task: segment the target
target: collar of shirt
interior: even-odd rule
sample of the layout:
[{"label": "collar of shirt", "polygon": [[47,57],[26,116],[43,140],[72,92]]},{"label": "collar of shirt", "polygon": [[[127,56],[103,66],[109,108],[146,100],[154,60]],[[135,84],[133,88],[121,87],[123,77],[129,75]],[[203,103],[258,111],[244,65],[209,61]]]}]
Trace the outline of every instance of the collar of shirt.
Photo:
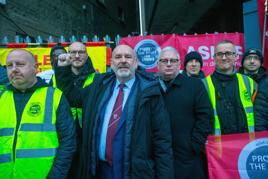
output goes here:
[{"label": "collar of shirt", "polygon": [[[120,83],[117,79],[114,87],[113,90],[111,97],[108,102],[105,111],[104,116],[101,133],[100,137],[99,152],[99,158],[104,161],[106,160],[105,156],[106,146],[106,139],[108,127],[109,121],[110,118],[112,113],[113,107],[115,103],[117,96],[119,92],[119,85]],[[136,78],[134,77],[133,77],[125,83],[124,92],[123,107],[122,105],[123,110],[124,108],[132,87],[134,84]]]},{"label": "collar of shirt", "polygon": [[[135,81],[136,77],[135,76],[129,80],[125,82],[124,93],[125,91],[125,89],[130,90],[133,85]],[[116,89],[120,89],[119,88],[120,83],[117,79],[116,82],[114,90]]]}]

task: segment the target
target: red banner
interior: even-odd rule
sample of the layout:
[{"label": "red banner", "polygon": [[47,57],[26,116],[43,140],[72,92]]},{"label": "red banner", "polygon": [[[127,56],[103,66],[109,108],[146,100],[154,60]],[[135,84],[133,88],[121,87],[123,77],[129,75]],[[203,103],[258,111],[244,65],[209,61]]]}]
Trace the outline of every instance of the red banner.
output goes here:
[{"label": "red banner", "polygon": [[208,142],[206,146],[206,150],[208,162],[209,174],[210,179],[267,179],[268,177],[268,131],[264,132],[258,132],[250,134],[247,133],[217,136],[208,136]]},{"label": "red banner", "polygon": [[238,57],[236,65],[238,67],[240,66],[240,62],[244,49],[244,38],[243,33],[220,33],[218,34],[212,34],[190,35],[183,36],[181,35],[153,35],[145,36],[127,37],[121,39],[120,44],[126,44],[130,46],[135,49],[140,65],[144,67],[149,71],[157,71],[157,62],[161,49],[167,46],[172,46],[178,50],[182,63],[181,69],[183,69],[183,60],[186,54],[192,51],[198,51],[202,55],[203,59],[203,66],[202,70],[204,71],[206,75],[212,73],[215,65],[213,57],[214,53],[214,47],[216,43],[222,40],[229,40],[233,41],[236,46]]}]

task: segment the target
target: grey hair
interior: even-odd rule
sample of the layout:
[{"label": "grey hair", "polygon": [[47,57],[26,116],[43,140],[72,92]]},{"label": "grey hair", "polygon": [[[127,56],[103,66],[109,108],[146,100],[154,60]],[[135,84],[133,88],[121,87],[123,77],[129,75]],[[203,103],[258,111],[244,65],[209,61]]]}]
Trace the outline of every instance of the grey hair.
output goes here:
[{"label": "grey hair", "polygon": [[161,51],[159,56],[159,60],[161,56],[164,52],[168,51],[171,51],[175,53],[178,59],[180,59],[180,56],[178,52],[175,48],[171,46],[166,46],[168,47],[164,47]]}]

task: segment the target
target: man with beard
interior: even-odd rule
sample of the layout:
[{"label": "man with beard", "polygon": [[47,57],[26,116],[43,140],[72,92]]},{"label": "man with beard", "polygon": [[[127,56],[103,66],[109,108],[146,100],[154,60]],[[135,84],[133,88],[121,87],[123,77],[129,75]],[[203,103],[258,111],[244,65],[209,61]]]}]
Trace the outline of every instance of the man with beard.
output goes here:
[{"label": "man with beard", "polygon": [[114,72],[97,75],[91,85],[83,89],[74,86],[70,77],[70,72],[71,68],[68,64],[68,59],[64,63],[59,62],[59,66],[65,66],[56,68],[56,77],[60,79],[58,85],[66,94],[72,106],[83,107],[83,138],[81,156],[81,175],[77,178],[89,179],[95,177],[101,179],[151,178],[160,178],[162,179],[173,178],[173,162],[172,155],[170,125],[168,115],[164,105],[157,81],[150,75],[146,76],[146,73],[141,73],[137,68],[138,64],[134,50],[130,46],[124,45],[119,45],[113,51],[111,61],[111,67]]},{"label": "man with beard", "polygon": [[[94,79],[95,73],[91,60],[88,55],[86,47],[83,43],[79,42],[73,42],[69,47],[68,51],[69,57],[69,59],[71,63],[71,67],[73,82],[74,85],[80,88],[84,88],[92,83]],[[72,112],[74,117],[77,122],[78,126],[82,127],[82,109],[80,108],[72,108]]]},{"label": "man with beard", "polygon": [[171,121],[173,151],[174,155],[174,164],[175,178],[186,179],[204,179],[208,176],[204,150],[207,137],[212,131],[212,127],[213,113],[206,90],[201,80],[194,78],[189,78],[185,75],[179,74],[180,64],[180,57],[176,49],[172,47],[166,47],[161,50],[158,65],[159,82],[160,82],[165,104],[169,113]]},{"label": "man with beard", "polygon": [[50,179],[61,178],[66,178],[71,164],[72,158],[76,148],[75,131],[75,126],[71,114],[69,105],[66,99],[60,90],[51,87],[43,80],[36,77],[37,69],[37,65],[33,54],[23,49],[14,49],[8,54],[6,63],[7,69],[7,73],[10,83],[5,90],[0,93],[0,178],[10,179],[13,178],[46,178]]},{"label": "man with beard", "polygon": [[[95,73],[91,60],[88,55],[86,47],[83,43],[79,42],[74,42],[69,46],[68,50],[68,54],[63,54],[59,56],[59,60],[65,60],[66,56],[67,55],[67,58],[69,58],[71,65],[71,73],[73,85],[78,87],[80,88],[84,88],[92,83],[94,79]],[[69,178],[73,178],[77,175],[78,169],[77,164],[78,166],[79,161],[80,147],[82,140],[82,122],[83,124],[82,117],[82,109],[80,108],[76,108],[72,107],[71,110],[74,118],[76,122],[77,134],[77,139],[78,149],[73,161],[71,169],[70,168]],[[53,86],[57,87],[56,86],[56,80],[54,75],[53,80],[54,78]]]},{"label": "man with beard", "polygon": [[256,82],[257,82],[260,86],[263,79],[267,78],[266,71],[266,69],[262,66],[263,64],[263,56],[261,51],[257,49],[253,48],[251,48],[247,50],[243,55],[241,63],[242,66],[240,68],[238,72],[242,74],[244,74],[250,77]]}]

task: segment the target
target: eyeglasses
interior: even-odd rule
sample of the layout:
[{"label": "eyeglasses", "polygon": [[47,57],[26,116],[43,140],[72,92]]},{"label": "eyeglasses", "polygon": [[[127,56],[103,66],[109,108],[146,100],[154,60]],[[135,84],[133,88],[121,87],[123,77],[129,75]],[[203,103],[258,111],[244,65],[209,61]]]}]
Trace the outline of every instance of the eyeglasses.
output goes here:
[{"label": "eyeglasses", "polygon": [[248,55],[250,56],[246,56],[245,59],[246,60],[253,60],[251,59],[256,60],[260,60],[260,57],[256,55]]},{"label": "eyeglasses", "polygon": [[69,51],[70,55],[74,55],[73,56],[77,54],[78,52],[78,55],[85,55],[86,51],[78,50],[80,51]]},{"label": "eyeglasses", "polygon": [[164,64],[175,64],[180,60],[175,58],[171,58],[169,59],[160,59],[159,61]]},{"label": "eyeglasses", "polygon": [[237,53],[228,51],[226,52],[221,52],[215,53],[215,55],[214,56],[219,58],[223,58],[224,56],[228,58],[232,58],[236,56],[236,54]]}]

